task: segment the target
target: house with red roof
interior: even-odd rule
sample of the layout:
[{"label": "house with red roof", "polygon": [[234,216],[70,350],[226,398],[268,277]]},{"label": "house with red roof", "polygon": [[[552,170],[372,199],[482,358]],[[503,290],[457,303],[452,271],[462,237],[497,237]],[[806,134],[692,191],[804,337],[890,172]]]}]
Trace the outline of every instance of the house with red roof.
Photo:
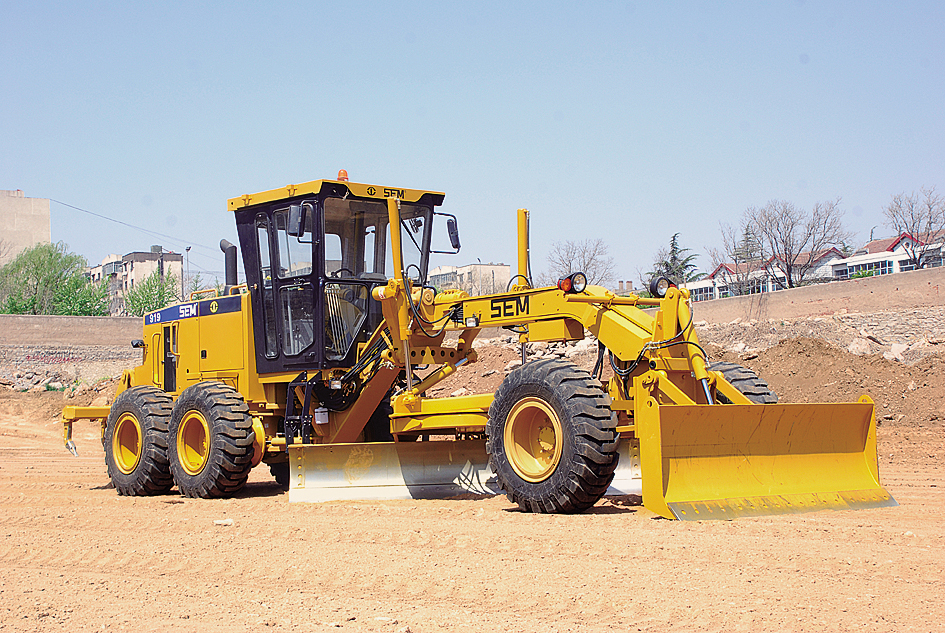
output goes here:
[{"label": "house with red roof", "polygon": [[[908,272],[917,268],[916,262],[923,268],[943,266],[942,248],[945,232],[934,234],[924,234],[917,237],[904,233],[894,237],[872,240],[848,257],[834,247],[814,254],[802,252],[798,261],[803,265],[813,260],[803,279],[802,284],[847,280],[853,278]],[[688,288],[694,301],[698,301],[781,290],[787,287],[785,276],[778,258],[772,257],[765,260],[721,264],[699,281],[682,285]]]}]

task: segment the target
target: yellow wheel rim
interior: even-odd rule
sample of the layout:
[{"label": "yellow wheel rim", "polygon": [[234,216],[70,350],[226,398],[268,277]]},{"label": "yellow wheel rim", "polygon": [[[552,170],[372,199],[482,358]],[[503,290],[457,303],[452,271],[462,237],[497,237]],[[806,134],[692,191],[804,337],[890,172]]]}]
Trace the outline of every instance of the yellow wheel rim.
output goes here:
[{"label": "yellow wheel rim", "polygon": [[535,483],[543,481],[552,475],[560,462],[562,450],[562,431],[560,422],[554,410],[544,401],[534,396],[520,400],[510,411],[504,429],[504,446],[510,465],[519,477],[528,482]]},{"label": "yellow wheel rim", "polygon": [[181,421],[176,440],[178,459],[185,472],[190,475],[197,475],[203,470],[206,464],[210,449],[210,432],[208,423],[200,412],[192,410],[186,413]]},{"label": "yellow wheel rim", "polygon": [[125,412],[118,418],[112,438],[112,454],[116,467],[124,474],[131,474],[139,463],[141,454],[142,436],[140,425],[133,413]]}]

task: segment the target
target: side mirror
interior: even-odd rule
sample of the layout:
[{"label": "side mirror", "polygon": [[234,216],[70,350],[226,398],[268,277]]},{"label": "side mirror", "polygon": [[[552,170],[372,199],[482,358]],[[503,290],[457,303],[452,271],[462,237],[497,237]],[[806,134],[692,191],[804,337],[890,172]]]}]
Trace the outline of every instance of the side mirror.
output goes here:
[{"label": "side mirror", "polygon": [[447,229],[451,245],[455,251],[459,252],[461,246],[457,222],[456,219],[451,217],[447,219]]},{"label": "side mirror", "polygon": [[[461,245],[458,227],[458,223],[454,215],[442,213],[434,213],[435,216],[441,216],[446,217],[446,228],[452,251],[440,250],[430,250],[431,253],[452,255],[457,254],[460,250]],[[436,231],[437,236],[441,234],[440,230]],[[438,242],[442,239],[437,237]]]},{"label": "side mirror", "polygon": [[301,205],[290,205],[286,228],[288,235],[298,237],[302,235],[304,224],[304,212]]},{"label": "side mirror", "polygon": [[313,213],[314,209],[311,203],[305,202],[301,204],[290,205],[288,214],[286,230],[289,236],[300,237],[305,234],[306,219],[308,214]]}]

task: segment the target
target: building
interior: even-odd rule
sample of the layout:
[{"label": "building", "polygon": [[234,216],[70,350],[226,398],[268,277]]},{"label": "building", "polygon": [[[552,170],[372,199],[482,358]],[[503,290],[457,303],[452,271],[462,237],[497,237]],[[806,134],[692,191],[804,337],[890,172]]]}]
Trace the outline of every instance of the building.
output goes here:
[{"label": "building", "polygon": [[87,274],[92,282],[108,282],[110,305],[110,315],[115,316],[124,315],[124,295],[156,271],[163,275],[169,275],[176,279],[179,285],[183,271],[183,255],[165,251],[160,245],[154,245],[149,252],[134,252],[121,256],[114,254],[109,255],[98,265],[90,268]]},{"label": "building", "polygon": [[863,276],[890,274],[915,270],[913,255],[922,257],[926,268],[940,267],[943,263],[942,250],[944,235],[920,235],[918,239],[902,232],[899,236],[870,241],[852,256],[834,267],[833,278],[840,280]]},{"label": "building", "polygon": [[471,296],[477,296],[505,292],[511,279],[511,270],[509,265],[500,263],[496,264],[492,263],[484,264],[478,263],[460,267],[450,266],[440,266],[430,271],[428,282],[439,290],[454,289],[460,289],[465,291]]},{"label": "building", "polygon": [[26,198],[21,190],[0,190],[0,224],[3,228],[0,239],[0,266],[10,262],[25,249],[40,243],[47,243],[51,242],[50,217],[50,199]]},{"label": "building", "polygon": [[[918,236],[918,239],[904,233],[899,236],[870,241],[847,258],[834,247],[816,255],[813,270],[807,274],[805,282],[817,282],[840,281],[853,278],[907,272],[915,269],[912,255],[920,253],[925,261],[924,267],[938,267],[943,265],[942,250],[944,234]],[[774,257],[764,261],[730,263],[723,263],[699,281],[682,285],[688,288],[694,301],[710,300],[732,296],[777,291],[787,287],[783,274],[775,265]],[[802,253],[801,258],[810,257],[810,253]]]},{"label": "building", "polygon": [[636,292],[634,288],[634,283],[631,279],[626,281],[617,281],[617,286],[614,292],[618,295],[623,295],[630,294]]}]

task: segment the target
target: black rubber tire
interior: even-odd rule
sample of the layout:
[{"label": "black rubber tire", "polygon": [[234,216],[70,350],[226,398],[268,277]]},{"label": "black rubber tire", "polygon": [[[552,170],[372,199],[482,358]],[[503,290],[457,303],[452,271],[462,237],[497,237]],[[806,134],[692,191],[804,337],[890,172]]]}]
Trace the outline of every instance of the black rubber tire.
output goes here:
[{"label": "black rubber tire", "polygon": [[[229,496],[241,489],[245,484],[252,466],[254,434],[248,408],[241,395],[234,389],[220,382],[204,381],[187,388],[181,394],[174,405],[168,435],[169,442],[168,455],[172,475],[182,495],[194,498],[213,498]],[[198,416],[206,421],[209,432],[206,437],[205,458],[200,469],[192,468],[195,472],[188,472],[180,453],[182,447],[181,426],[186,417],[190,425]]]},{"label": "black rubber tire", "polygon": [[[497,390],[489,412],[486,447],[491,467],[507,497],[525,511],[541,513],[572,513],[581,512],[593,506],[605,493],[613,479],[619,456],[618,451],[619,441],[616,418],[610,408],[610,398],[604,391],[600,383],[587,372],[568,361],[555,359],[533,361],[513,370]],[[539,475],[541,480],[529,481],[520,476],[511,462],[506,445],[506,428],[514,408],[523,400],[547,407],[557,418],[561,433],[560,459],[548,465],[553,471]]]},{"label": "black rubber tire", "polygon": [[[148,496],[166,493],[174,486],[169,467],[167,433],[173,400],[163,391],[151,386],[137,386],[123,391],[116,399],[110,410],[103,440],[108,475],[119,495],[136,496]],[[138,459],[130,473],[122,472],[115,454],[115,431],[118,420],[125,416],[123,424],[130,423],[132,429],[136,421],[140,433],[138,437]]]},{"label": "black rubber tire", "polygon": [[[751,401],[758,404],[776,404],[778,400],[777,396],[763,380],[751,369],[734,363],[720,361],[711,364],[707,367],[711,371],[718,371],[722,373],[726,380]],[[717,400],[723,404],[732,404],[722,393],[717,393]]]},{"label": "black rubber tire", "polygon": [[[365,426],[364,433],[364,442],[393,442],[394,438],[390,426],[390,417],[393,412],[393,408],[389,399],[385,398],[377,407]],[[402,434],[398,437],[400,442],[414,442],[419,439],[419,435],[410,435]]]},{"label": "black rubber tire", "polygon": [[284,490],[289,490],[290,478],[289,462],[287,461],[269,464],[270,472],[279,486]]}]

